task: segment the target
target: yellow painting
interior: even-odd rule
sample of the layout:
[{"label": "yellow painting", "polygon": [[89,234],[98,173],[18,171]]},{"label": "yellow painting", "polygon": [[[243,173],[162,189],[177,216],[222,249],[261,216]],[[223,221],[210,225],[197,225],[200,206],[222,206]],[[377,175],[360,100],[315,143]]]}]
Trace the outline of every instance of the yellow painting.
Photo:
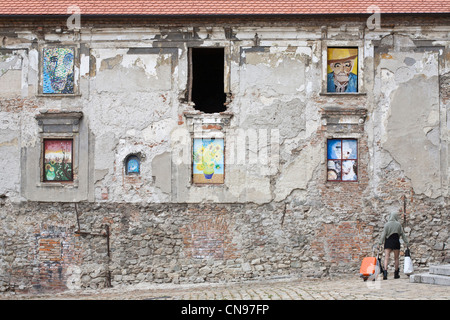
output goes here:
[{"label": "yellow painting", "polygon": [[327,53],[327,92],[338,92],[342,93],[347,92],[358,92],[358,48],[328,48]]},{"label": "yellow painting", "polygon": [[193,182],[199,184],[219,184],[224,183],[224,139],[194,139],[193,166]]}]

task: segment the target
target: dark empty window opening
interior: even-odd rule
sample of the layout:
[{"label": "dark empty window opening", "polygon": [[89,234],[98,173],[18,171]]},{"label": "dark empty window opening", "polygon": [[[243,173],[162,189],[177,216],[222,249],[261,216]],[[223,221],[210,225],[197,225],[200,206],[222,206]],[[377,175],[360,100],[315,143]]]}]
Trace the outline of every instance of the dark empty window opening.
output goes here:
[{"label": "dark empty window opening", "polygon": [[190,65],[191,101],[194,102],[196,109],[205,113],[214,113],[226,111],[226,107],[224,104],[226,100],[226,95],[224,91],[224,48],[191,48],[190,55],[191,61]]}]

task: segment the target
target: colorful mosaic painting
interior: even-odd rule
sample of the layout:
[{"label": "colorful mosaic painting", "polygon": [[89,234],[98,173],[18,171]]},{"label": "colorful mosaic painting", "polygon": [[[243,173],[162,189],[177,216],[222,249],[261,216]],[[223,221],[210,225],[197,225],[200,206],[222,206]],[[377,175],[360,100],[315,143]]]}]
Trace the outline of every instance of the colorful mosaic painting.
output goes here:
[{"label": "colorful mosaic painting", "polygon": [[193,182],[201,184],[217,184],[224,183],[224,139],[194,139],[193,152]]},{"label": "colorful mosaic painting", "polygon": [[327,92],[338,92],[342,93],[347,92],[358,92],[358,68],[357,64],[358,52],[358,48],[328,48],[328,59],[327,82]]},{"label": "colorful mosaic painting", "polygon": [[48,94],[74,94],[74,48],[60,47],[54,48],[43,48],[43,93]]},{"label": "colorful mosaic painting", "polygon": [[44,139],[44,181],[73,181],[73,165],[72,148],[73,140],[69,139]]},{"label": "colorful mosaic painting", "polygon": [[357,181],[357,140],[353,139],[329,139],[327,142],[327,181]]}]

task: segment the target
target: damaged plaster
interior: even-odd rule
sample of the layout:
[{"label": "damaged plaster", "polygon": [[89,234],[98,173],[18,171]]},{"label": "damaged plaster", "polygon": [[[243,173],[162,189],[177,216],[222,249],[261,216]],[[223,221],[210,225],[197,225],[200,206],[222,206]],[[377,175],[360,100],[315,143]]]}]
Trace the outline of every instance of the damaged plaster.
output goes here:
[{"label": "damaged plaster", "polygon": [[[56,283],[63,288],[68,277],[74,277],[75,288],[100,288],[107,278],[112,285],[148,282],[163,283],[223,281],[303,274],[316,277],[359,268],[361,256],[369,252],[390,212],[401,211],[405,203],[410,225],[407,233],[415,243],[422,267],[448,257],[448,228],[450,59],[447,27],[411,26],[411,20],[379,31],[368,30],[357,20],[339,29],[332,20],[273,24],[240,22],[236,26],[215,24],[198,26],[158,25],[99,26],[84,28],[77,35],[64,31],[61,35],[50,29],[30,29],[5,40],[0,52],[0,220],[7,236],[0,240],[1,292],[18,284],[27,289]],[[189,53],[191,47],[224,47],[224,87],[226,111],[221,113],[201,113],[189,98],[191,79]],[[77,54],[75,68],[77,91],[74,95],[42,95],[40,55],[42,48],[49,45],[75,46]],[[359,47],[359,92],[346,94],[326,93],[327,46]],[[73,139],[76,174],[73,182],[52,184],[43,182],[42,147],[44,138]],[[224,184],[193,184],[193,139],[224,139]],[[327,181],[327,139],[357,139],[357,182]],[[126,173],[126,161],[130,155],[139,158],[140,172]],[[89,230],[96,236],[76,233],[78,218],[83,230]],[[107,257],[106,225],[111,227],[109,247],[111,256]],[[59,266],[61,278],[54,278]],[[57,261],[49,261],[55,254]]]},{"label": "damaged plaster", "polygon": [[383,126],[382,145],[392,158],[399,163],[401,169],[411,181],[414,192],[434,198],[442,196],[440,148],[440,131],[441,125],[440,121],[439,78],[439,54],[433,51],[414,53],[397,50],[383,55],[378,67],[381,72],[381,90],[385,108]]}]

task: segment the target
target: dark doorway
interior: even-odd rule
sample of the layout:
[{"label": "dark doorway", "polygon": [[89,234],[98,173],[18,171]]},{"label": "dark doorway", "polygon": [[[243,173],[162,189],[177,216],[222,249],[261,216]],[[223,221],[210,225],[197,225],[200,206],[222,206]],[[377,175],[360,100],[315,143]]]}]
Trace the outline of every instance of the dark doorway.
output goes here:
[{"label": "dark doorway", "polygon": [[197,110],[207,113],[223,112],[227,109],[224,104],[226,100],[226,95],[224,92],[224,48],[191,48],[191,75],[192,91],[191,96]]}]

